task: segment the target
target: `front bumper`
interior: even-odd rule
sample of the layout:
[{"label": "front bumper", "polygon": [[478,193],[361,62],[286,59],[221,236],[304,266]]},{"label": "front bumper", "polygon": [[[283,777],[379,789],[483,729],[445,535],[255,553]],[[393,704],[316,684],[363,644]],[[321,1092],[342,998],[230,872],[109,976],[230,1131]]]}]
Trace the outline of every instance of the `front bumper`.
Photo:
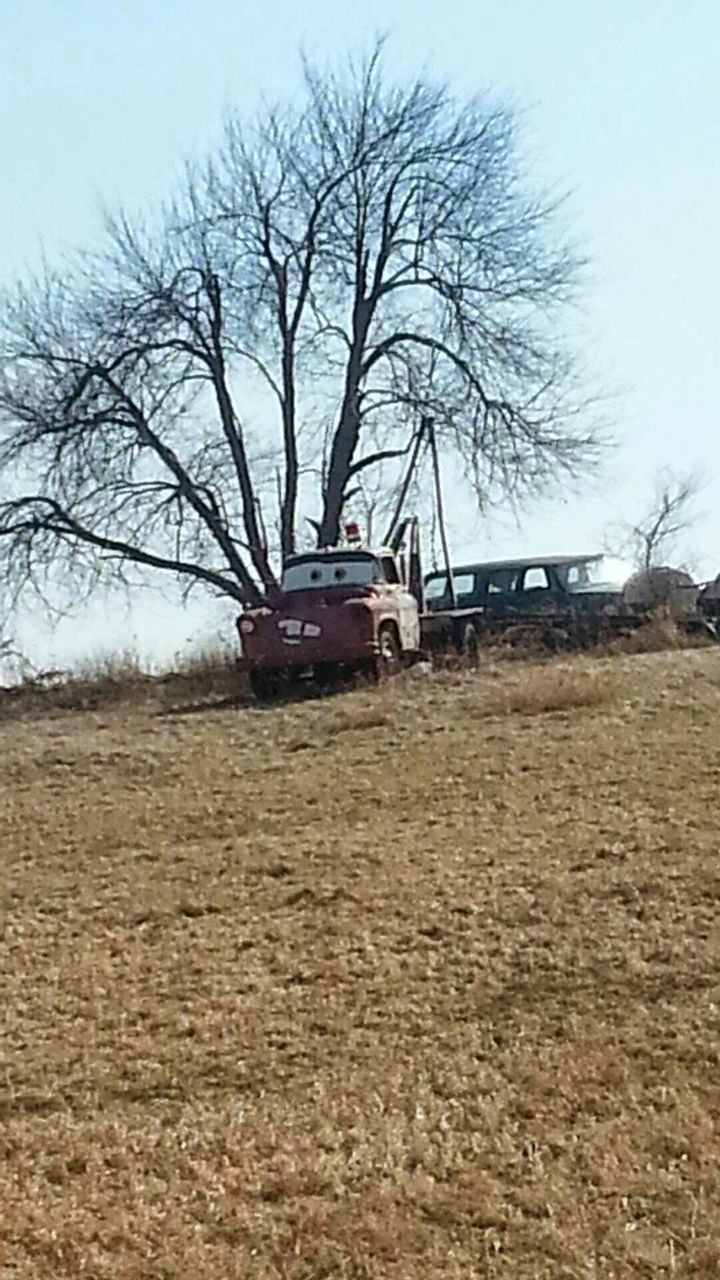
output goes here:
[{"label": "front bumper", "polygon": [[323,638],[313,639],[299,638],[296,643],[291,636],[281,641],[275,639],[263,644],[261,637],[248,643],[245,637],[237,662],[239,669],[243,671],[314,668],[322,665],[355,666],[368,662],[378,654],[377,638],[364,639],[349,637],[332,643]]}]

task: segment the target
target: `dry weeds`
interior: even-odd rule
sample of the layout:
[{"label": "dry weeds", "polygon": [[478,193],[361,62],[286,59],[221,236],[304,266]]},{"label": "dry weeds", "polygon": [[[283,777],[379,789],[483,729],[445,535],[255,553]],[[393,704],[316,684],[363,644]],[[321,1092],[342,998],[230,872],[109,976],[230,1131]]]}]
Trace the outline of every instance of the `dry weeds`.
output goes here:
[{"label": "dry weeds", "polygon": [[519,672],[510,670],[494,685],[484,681],[480,691],[473,689],[472,697],[467,700],[466,711],[470,717],[516,714],[535,715],[597,707],[610,702],[621,693],[622,685],[600,664],[564,664],[554,662],[534,666],[528,663]]},{"label": "dry weeds", "polygon": [[687,627],[680,626],[676,619],[659,610],[640,627],[606,643],[605,652],[610,655],[625,654],[650,653],[704,647],[713,643],[708,633],[688,631]]},{"label": "dry weeds", "polygon": [[169,708],[194,698],[212,704],[222,701],[249,701],[245,682],[239,673],[233,651],[218,649],[198,652],[179,659],[172,670],[160,675],[150,675],[134,654],[101,656],[81,664],[69,672],[49,672],[27,677],[11,686],[0,686],[0,721],[75,711],[92,711],[133,704]]},{"label": "dry weeds", "polygon": [[166,715],[151,703],[0,724],[2,902],[0,1136],[0,1277],[107,1280],[431,1280],[435,1277],[549,1280],[720,1276],[718,835],[720,652],[715,650],[438,675],[283,708]]}]

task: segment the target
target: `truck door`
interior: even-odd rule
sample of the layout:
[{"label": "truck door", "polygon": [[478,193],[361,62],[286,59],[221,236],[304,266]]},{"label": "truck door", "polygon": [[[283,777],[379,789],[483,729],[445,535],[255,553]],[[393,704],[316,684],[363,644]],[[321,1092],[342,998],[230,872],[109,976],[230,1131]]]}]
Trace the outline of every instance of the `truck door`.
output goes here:
[{"label": "truck door", "polygon": [[396,560],[393,556],[382,556],[381,562],[385,581],[392,589],[392,595],[397,607],[397,617],[401,646],[404,652],[416,652],[420,647],[420,614],[416,597],[402,581]]},{"label": "truck door", "polygon": [[500,565],[486,569],[483,574],[482,585],[480,590],[479,601],[490,616],[503,616],[509,611],[520,607],[519,596],[517,590],[521,570],[511,565]]},{"label": "truck door", "polygon": [[516,599],[516,607],[522,611],[543,612],[555,610],[563,603],[560,590],[556,583],[551,568],[541,564],[526,567],[519,575],[515,589]]}]

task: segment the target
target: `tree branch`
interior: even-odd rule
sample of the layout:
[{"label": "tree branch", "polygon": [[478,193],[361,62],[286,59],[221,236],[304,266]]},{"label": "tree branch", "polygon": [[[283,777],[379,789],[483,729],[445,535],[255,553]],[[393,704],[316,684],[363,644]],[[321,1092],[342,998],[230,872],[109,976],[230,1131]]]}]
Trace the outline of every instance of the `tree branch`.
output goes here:
[{"label": "tree branch", "polygon": [[[122,540],[102,535],[85,527],[58,503],[42,495],[32,495],[4,504],[0,509],[0,538],[22,534],[30,536],[42,530],[73,539],[125,560],[151,568],[169,570],[182,576],[189,576],[215,587],[223,594],[230,596],[242,603],[258,603],[260,598],[255,590],[250,597],[231,579],[208,568],[175,558],[165,557]],[[51,518],[44,518],[37,514],[37,508],[45,507],[51,514]],[[29,513],[25,519],[10,519],[25,511]]]}]

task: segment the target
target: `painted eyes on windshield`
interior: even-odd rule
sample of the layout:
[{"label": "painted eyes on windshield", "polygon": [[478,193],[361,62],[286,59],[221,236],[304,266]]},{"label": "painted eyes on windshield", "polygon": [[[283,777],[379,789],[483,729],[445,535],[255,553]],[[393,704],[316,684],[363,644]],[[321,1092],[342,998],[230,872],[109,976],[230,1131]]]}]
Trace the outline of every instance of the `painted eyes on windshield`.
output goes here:
[{"label": "painted eyes on windshield", "polygon": [[[312,583],[322,583],[324,575],[322,567],[316,567],[310,570],[309,578]],[[346,567],[338,566],[332,572],[332,576],[336,582],[341,582],[347,578],[348,571]]]}]

